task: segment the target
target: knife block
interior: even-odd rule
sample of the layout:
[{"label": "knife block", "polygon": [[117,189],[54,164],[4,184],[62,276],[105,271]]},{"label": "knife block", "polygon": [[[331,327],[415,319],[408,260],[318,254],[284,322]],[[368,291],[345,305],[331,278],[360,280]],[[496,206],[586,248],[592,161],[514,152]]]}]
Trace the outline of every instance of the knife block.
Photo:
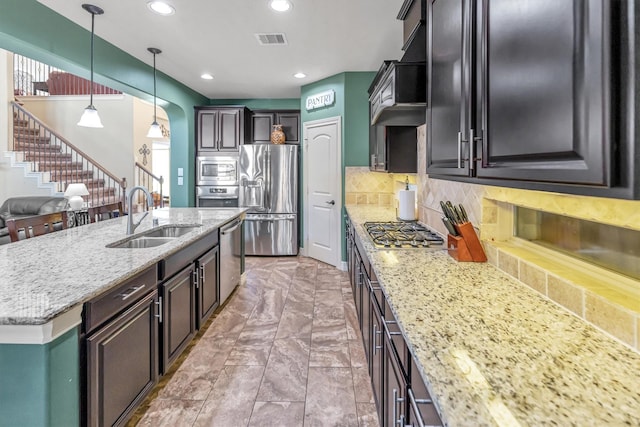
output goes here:
[{"label": "knife block", "polygon": [[448,235],[448,254],[458,261],[465,262],[486,262],[487,258],[483,248],[480,242],[473,226],[469,221],[461,224],[454,224],[459,236]]}]

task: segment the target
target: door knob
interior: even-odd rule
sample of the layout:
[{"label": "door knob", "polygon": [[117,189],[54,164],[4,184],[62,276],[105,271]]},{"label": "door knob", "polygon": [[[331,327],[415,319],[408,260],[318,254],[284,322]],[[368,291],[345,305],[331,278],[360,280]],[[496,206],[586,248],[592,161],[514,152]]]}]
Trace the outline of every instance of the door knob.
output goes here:
[{"label": "door knob", "polygon": [[335,201],[333,200],[325,202],[327,204],[331,205],[335,205]]}]

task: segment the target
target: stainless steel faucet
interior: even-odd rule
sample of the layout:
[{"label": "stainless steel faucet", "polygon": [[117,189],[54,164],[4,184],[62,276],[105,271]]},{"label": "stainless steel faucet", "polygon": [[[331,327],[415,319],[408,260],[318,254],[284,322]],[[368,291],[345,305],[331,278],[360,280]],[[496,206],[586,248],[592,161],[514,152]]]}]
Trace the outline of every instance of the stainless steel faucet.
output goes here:
[{"label": "stainless steel faucet", "polygon": [[127,206],[129,211],[128,215],[127,226],[127,235],[133,234],[134,230],[139,226],[142,221],[149,213],[149,211],[145,211],[140,219],[137,223],[134,223],[133,218],[132,210],[133,202],[133,196],[136,190],[140,190],[144,192],[146,196],[148,205],[149,208],[153,208],[154,204],[153,198],[148,189],[143,186],[134,186],[129,192],[128,197],[128,201]]}]

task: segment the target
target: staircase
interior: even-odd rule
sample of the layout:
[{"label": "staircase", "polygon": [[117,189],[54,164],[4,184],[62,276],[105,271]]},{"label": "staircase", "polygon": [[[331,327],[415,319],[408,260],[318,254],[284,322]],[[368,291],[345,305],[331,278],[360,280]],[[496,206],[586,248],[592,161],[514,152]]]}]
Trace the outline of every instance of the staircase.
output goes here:
[{"label": "staircase", "polygon": [[126,178],[119,179],[107,171],[87,155],[50,129],[43,123],[17,103],[12,102],[13,110],[13,145],[11,149],[24,162],[28,162],[31,172],[38,172],[42,174],[42,181],[54,183],[56,192],[63,194],[69,183],[84,183],[90,194],[84,198],[90,206],[97,206],[122,201],[124,206],[125,200]]}]

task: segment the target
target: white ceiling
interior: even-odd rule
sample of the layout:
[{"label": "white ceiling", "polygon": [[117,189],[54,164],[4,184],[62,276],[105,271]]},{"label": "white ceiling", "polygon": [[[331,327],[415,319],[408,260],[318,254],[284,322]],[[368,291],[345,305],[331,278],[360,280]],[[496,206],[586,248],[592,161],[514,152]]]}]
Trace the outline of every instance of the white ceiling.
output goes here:
[{"label": "white ceiling", "polygon": [[[105,13],[94,18],[96,35],[148,64],[153,65],[153,56],[147,51],[147,47],[157,47],[163,51],[156,57],[157,69],[209,98],[298,98],[302,86],[345,71],[377,71],[384,59],[399,59],[402,55],[402,22],[395,18],[404,0],[292,0],[294,9],[285,13],[274,12],[267,6],[267,0],[170,0],[176,10],[175,15],[164,17],[154,14],[147,7],[147,0],[38,0],[43,4],[90,31],[92,16],[80,6],[84,3],[89,2],[103,8]],[[289,43],[285,46],[259,46],[254,33],[284,32]],[[199,77],[204,72],[211,73],[215,79],[207,81]],[[303,79],[294,79],[293,74],[300,71],[308,75]]]}]

